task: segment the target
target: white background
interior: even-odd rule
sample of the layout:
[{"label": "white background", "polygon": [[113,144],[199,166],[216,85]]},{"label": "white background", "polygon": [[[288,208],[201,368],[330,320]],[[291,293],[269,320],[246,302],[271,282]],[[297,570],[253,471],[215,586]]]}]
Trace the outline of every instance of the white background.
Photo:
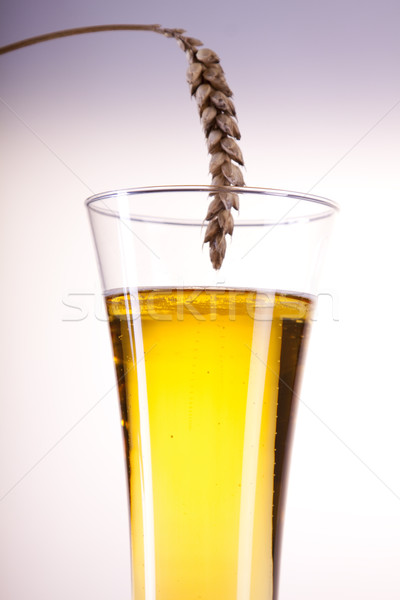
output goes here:
[{"label": "white background", "polygon": [[[247,184],[311,192],[335,199],[342,207],[323,278],[320,306],[312,336],[299,413],[286,518],[281,600],[400,598],[400,505],[399,370],[398,267],[400,111],[399,36],[400,7],[397,1],[273,2],[154,1],[140,2],[2,0],[0,18],[0,45],[63,28],[108,23],[154,23],[183,28],[219,53],[235,98],[243,139]],[[107,33],[55,41],[0,57],[1,350],[0,455],[0,597],[9,600],[130,599],[128,518],[117,400],[109,340],[100,296],[97,269],[83,200],[93,192],[138,185],[208,182],[206,153],[196,113],[185,84],[185,58],[173,42],[150,33]]]}]

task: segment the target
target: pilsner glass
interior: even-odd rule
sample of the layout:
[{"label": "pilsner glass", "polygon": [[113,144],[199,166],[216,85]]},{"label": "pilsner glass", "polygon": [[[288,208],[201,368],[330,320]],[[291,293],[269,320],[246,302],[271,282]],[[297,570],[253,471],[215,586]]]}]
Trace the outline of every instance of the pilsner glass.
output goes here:
[{"label": "pilsner glass", "polygon": [[277,600],[278,594],[279,560],[290,452],[304,354],[316,295],[318,273],[336,208],[333,202],[313,196],[257,188],[234,188],[240,199],[240,209],[221,270],[213,270],[204,242],[204,219],[214,187],[184,186],[115,191],[91,197],[87,201],[97,252],[111,331],[125,445],[130,502],[133,597],[137,600]]}]

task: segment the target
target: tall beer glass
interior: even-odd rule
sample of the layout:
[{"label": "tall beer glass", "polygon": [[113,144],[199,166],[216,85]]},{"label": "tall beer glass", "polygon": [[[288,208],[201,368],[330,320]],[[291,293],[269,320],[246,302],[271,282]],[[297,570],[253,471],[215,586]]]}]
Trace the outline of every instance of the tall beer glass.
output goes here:
[{"label": "tall beer glass", "polygon": [[203,241],[209,197],[217,188],[188,186],[117,191],[93,196],[87,202],[97,250],[111,332],[125,444],[131,515],[132,584],[134,600],[277,600],[279,560],[290,452],[303,361],[317,289],[317,278],[336,207],[333,203],[322,198],[274,190],[245,188],[233,190],[240,196],[240,209],[221,270],[213,270]]}]

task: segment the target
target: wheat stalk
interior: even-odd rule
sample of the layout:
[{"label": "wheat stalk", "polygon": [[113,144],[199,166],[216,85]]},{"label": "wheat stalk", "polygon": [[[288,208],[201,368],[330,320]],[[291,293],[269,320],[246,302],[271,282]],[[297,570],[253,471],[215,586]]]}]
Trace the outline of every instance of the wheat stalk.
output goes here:
[{"label": "wheat stalk", "polygon": [[[203,44],[200,40],[183,35],[186,30],[163,28],[159,25],[104,25],[64,30],[26,39],[0,48],[1,55],[30,45],[63,37],[94,32],[122,30],[145,30],[155,32],[176,40],[181,49],[185,51],[189,64],[187,71],[187,79],[192,95],[196,100],[211,159],[209,168],[212,178],[212,184],[220,188],[232,186],[243,186],[244,182],[241,170],[237,165],[244,165],[242,153],[235,140],[240,140],[240,133],[237,122],[235,108],[232,98],[232,92],[227,83],[218,55],[210,49],[202,48]],[[233,235],[234,222],[231,212],[232,208],[239,209],[239,196],[235,192],[222,189],[210,194],[212,198],[205,219],[208,223],[203,243],[209,243],[210,257],[213,267],[218,270],[221,266],[226,252],[226,234]]]}]

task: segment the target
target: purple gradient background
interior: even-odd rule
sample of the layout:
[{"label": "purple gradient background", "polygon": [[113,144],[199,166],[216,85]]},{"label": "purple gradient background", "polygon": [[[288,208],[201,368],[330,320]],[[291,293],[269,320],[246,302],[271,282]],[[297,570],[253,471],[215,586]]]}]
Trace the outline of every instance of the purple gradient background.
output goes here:
[{"label": "purple gradient background", "polygon": [[[398,258],[400,115],[400,5],[397,1],[263,2],[252,0],[237,5],[223,1],[77,2],[4,0],[0,9],[0,45],[58,29],[106,23],[154,23],[183,28],[219,53],[235,97],[243,138],[247,184],[292,189],[328,196],[342,204],[342,210],[322,283],[324,293],[313,332],[299,415],[287,511],[280,600],[399,599],[400,512],[398,359],[400,327],[396,309],[399,295]],[[0,597],[6,600],[130,599],[128,518],[118,412],[110,347],[99,295],[97,268],[83,201],[92,191],[141,185],[208,182],[208,161],[194,103],[190,101],[185,79],[186,59],[174,42],[150,33],[105,33],[54,41],[0,57],[0,200],[2,376],[0,384]]]}]

